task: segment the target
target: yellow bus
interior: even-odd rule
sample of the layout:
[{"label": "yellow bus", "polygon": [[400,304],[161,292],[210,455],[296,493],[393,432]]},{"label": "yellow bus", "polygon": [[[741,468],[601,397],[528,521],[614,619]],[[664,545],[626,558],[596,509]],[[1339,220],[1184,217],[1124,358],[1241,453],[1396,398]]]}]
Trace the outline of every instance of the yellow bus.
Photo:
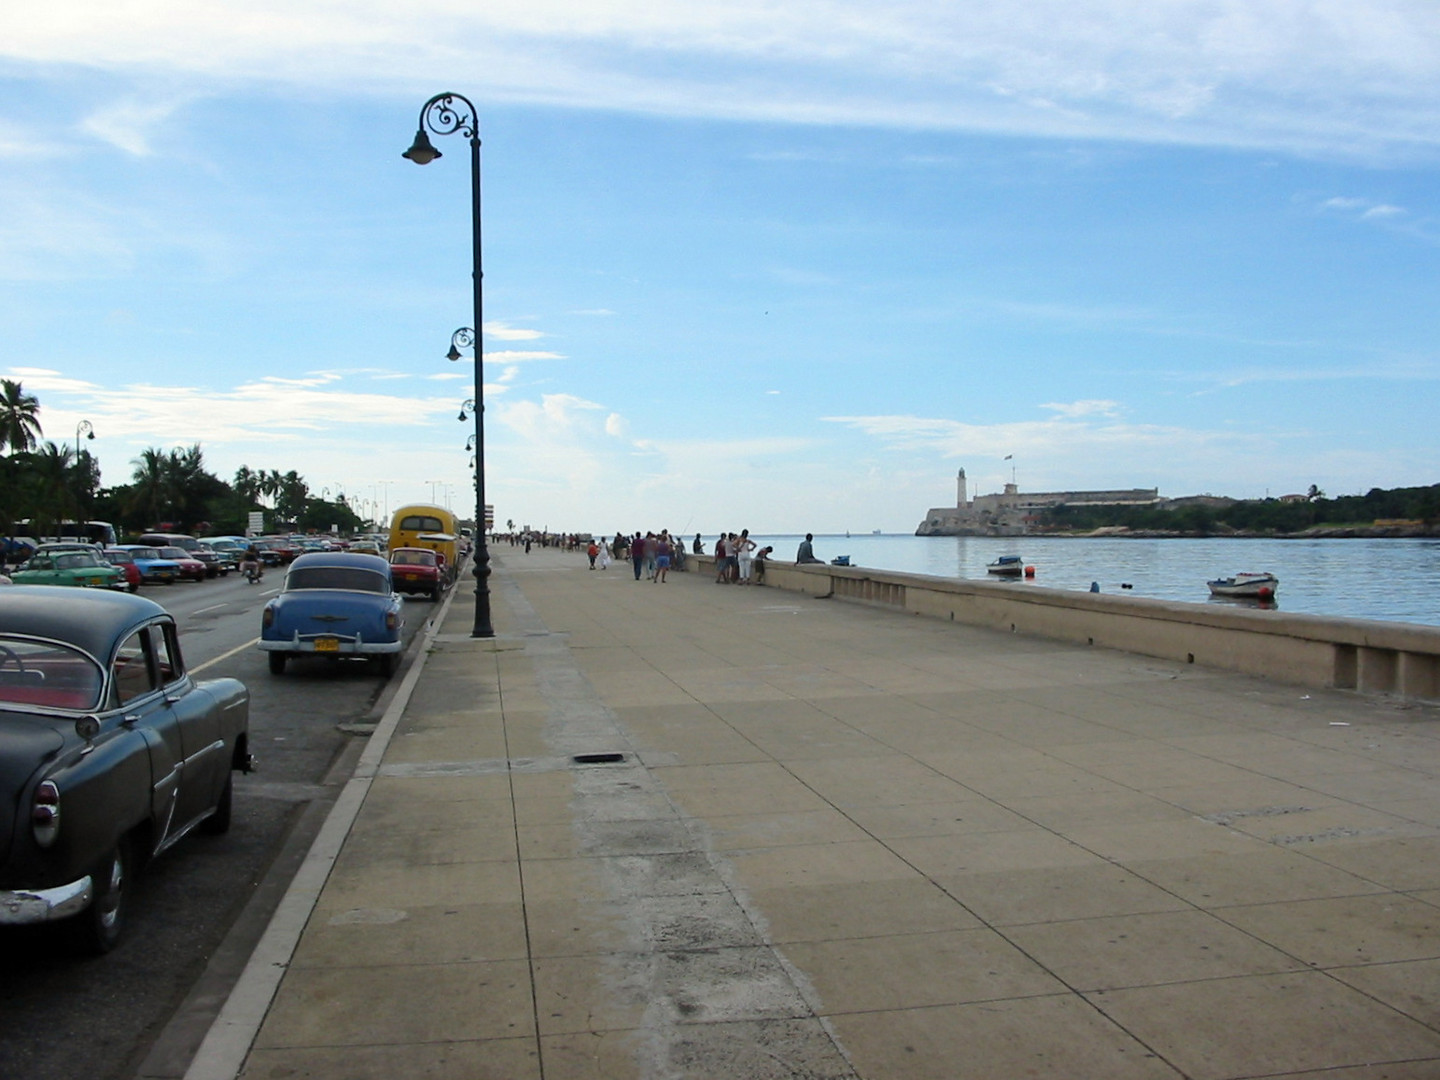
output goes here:
[{"label": "yellow bus", "polygon": [[439,506],[424,504],[402,506],[392,516],[387,549],[392,552],[398,548],[427,548],[440,554],[445,560],[444,574],[447,582],[453,579],[456,570],[459,536],[458,520],[454,514]]}]

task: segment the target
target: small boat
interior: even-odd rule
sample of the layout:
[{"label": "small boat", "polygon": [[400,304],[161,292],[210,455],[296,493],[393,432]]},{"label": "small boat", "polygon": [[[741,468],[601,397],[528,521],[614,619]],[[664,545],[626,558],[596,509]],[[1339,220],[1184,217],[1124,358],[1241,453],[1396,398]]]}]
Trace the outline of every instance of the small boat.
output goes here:
[{"label": "small boat", "polygon": [[1266,573],[1238,573],[1231,577],[1207,581],[1211,596],[1251,598],[1265,600],[1272,599],[1278,590],[1278,579],[1274,574]]},{"label": "small boat", "polygon": [[1024,572],[1025,568],[1021,557],[1014,555],[1001,556],[994,562],[987,565],[986,569],[989,574],[1008,577],[1020,577]]}]

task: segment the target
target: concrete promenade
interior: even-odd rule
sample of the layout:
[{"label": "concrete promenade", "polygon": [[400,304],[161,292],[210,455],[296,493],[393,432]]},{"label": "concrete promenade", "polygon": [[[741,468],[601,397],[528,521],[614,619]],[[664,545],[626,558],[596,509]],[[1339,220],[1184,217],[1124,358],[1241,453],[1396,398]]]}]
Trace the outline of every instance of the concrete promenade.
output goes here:
[{"label": "concrete promenade", "polygon": [[1083,646],[1058,644],[773,589],[715,585],[707,573],[672,573],[667,584],[635,581],[628,563],[590,572],[583,554],[496,548],[492,641],[469,638],[474,599],[463,582],[271,928],[189,1074],[192,1080],[421,1077],[439,1080],[591,1080],[595,1078],[954,1080],[1319,1077],[1329,1080],[1434,1080],[1440,1061],[1440,709],[1296,687]]}]

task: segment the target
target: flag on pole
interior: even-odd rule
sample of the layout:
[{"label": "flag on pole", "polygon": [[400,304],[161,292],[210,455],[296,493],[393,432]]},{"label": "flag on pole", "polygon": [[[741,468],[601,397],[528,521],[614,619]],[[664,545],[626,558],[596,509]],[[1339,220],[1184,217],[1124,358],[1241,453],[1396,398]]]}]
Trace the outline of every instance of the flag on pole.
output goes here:
[{"label": "flag on pole", "polygon": [[1013,456],[1012,454],[1006,454],[1003,460],[1012,460]]}]

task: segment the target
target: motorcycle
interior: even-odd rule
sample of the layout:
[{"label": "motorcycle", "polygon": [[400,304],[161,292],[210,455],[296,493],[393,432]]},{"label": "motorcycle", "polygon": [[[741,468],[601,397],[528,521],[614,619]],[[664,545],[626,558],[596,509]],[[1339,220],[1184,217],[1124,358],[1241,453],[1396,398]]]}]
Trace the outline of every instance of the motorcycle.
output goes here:
[{"label": "motorcycle", "polygon": [[261,580],[263,576],[263,569],[262,564],[257,561],[251,560],[246,560],[241,562],[240,569],[248,584],[255,584]]}]

